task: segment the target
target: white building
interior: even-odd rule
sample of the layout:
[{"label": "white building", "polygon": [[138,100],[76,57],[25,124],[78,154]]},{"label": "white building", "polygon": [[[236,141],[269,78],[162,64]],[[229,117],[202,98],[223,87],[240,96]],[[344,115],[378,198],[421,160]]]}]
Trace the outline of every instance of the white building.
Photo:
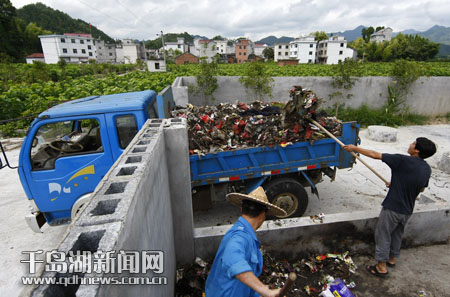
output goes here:
[{"label": "white building", "polygon": [[185,44],[184,38],[180,37],[178,37],[177,40],[177,42],[165,42],[164,47],[164,49],[168,51],[168,50],[172,49],[173,51],[178,50],[182,52],[182,53],[189,52],[189,46],[186,42]]},{"label": "white building", "polygon": [[60,59],[64,59],[67,63],[87,63],[89,59],[96,59],[96,51],[92,37],[90,34],[65,33],[62,35],[39,35],[45,59],[45,63],[50,64],[56,64]]},{"label": "white building", "polygon": [[254,46],[254,53],[256,56],[263,57],[263,52],[264,50],[267,46],[267,44],[263,44],[255,43]]},{"label": "white building", "polygon": [[29,64],[33,64],[35,60],[36,61],[37,61],[45,63],[45,61],[44,54],[40,53],[33,53],[26,57],[26,63]]},{"label": "white building", "polygon": [[122,41],[121,39],[121,44],[117,44],[116,47],[116,60],[118,63],[133,64],[139,59],[144,61],[144,51],[142,50],[142,46],[138,43],[131,39],[123,39]]},{"label": "white building", "polygon": [[217,40],[213,41],[216,43],[216,53],[221,55],[228,54],[234,52],[231,47],[228,46],[228,41],[226,40]]},{"label": "white building", "polygon": [[147,63],[148,71],[153,72],[165,72],[166,70],[166,64],[164,59],[150,59],[152,60],[147,60]]},{"label": "white building", "polygon": [[317,62],[324,64],[338,64],[340,60],[342,62],[348,58],[352,59],[356,59],[356,52],[352,49],[347,47],[347,42],[343,36],[332,36],[327,40],[323,40],[318,43],[317,52]]},{"label": "white building", "polygon": [[116,61],[116,45],[114,44],[106,43],[102,40],[96,40],[94,41],[97,54],[97,62],[100,63],[115,63]]},{"label": "white building", "polygon": [[370,42],[376,41],[374,42],[380,42],[391,41],[392,37],[393,30],[389,27],[388,27],[378,31],[370,36]]},{"label": "white building", "polygon": [[305,63],[315,63],[316,55],[317,43],[314,36],[302,36],[290,42],[290,59],[298,59],[298,64]]},{"label": "white building", "polygon": [[275,44],[274,45],[274,61],[276,62],[279,60],[285,60],[290,59],[290,44],[288,43],[277,43]]},{"label": "white building", "polygon": [[195,55],[200,58],[205,57],[208,62],[211,62],[213,57],[217,54],[217,45],[215,41],[211,40],[196,40],[198,39],[194,40],[195,49],[195,53],[192,53]]}]

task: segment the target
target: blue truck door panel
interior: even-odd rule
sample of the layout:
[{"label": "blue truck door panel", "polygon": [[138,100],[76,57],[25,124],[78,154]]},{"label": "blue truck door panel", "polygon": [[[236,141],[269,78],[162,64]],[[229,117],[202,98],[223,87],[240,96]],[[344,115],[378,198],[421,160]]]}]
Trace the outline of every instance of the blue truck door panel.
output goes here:
[{"label": "blue truck door panel", "polygon": [[116,118],[124,116],[131,115],[135,118],[137,126],[137,133],[141,129],[147,119],[146,115],[143,110],[139,110],[135,111],[121,112],[113,113],[109,113],[105,114],[105,118],[108,123],[109,129],[108,128],[109,139],[112,150],[112,156],[116,161],[124,151],[120,146],[119,136],[116,125]]},{"label": "blue truck door panel", "polygon": [[[27,141],[24,153],[23,171],[32,197],[35,201],[41,212],[47,212],[70,211],[73,204],[78,198],[87,193],[93,192],[96,186],[107,172],[112,165],[114,161],[112,157],[104,115],[91,115],[88,116],[64,118],[65,121],[69,121],[87,119],[94,119],[98,121],[100,125],[100,135],[103,148],[103,151],[95,151],[84,154],[74,154],[60,157],[54,161],[54,168],[42,170],[32,170],[30,157],[31,141]],[[39,128],[43,125],[53,122],[57,122],[58,118],[54,120],[43,122],[37,125],[30,131],[29,136],[33,137]]]}]

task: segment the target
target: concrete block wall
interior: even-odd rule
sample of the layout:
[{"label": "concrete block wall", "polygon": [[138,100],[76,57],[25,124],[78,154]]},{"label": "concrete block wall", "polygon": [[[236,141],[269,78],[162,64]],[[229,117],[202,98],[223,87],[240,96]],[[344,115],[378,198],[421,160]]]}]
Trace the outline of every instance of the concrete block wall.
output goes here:
[{"label": "concrete block wall", "polygon": [[[90,285],[50,286],[28,287],[22,292],[23,296],[173,296],[175,287],[176,261],[181,263],[193,261],[194,253],[192,209],[191,205],[188,150],[186,123],[184,119],[174,119],[164,120],[152,119],[147,122],[97,187],[90,201],[72,223],[58,248],[60,252],[77,251],[152,251],[163,251],[163,274],[156,274],[151,271],[144,274],[129,274],[125,273],[108,275],[92,273],[71,273],[61,274],[41,271],[39,276],[98,277],[106,276],[125,277],[167,277],[167,285]],[[191,211],[185,211],[186,207]]]},{"label": "concrete block wall", "polygon": [[[340,103],[356,108],[364,104],[374,108],[379,108],[383,106],[387,99],[387,86],[392,81],[390,77],[359,77],[352,89],[343,95],[352,94],[351,98],[347,99],[330,98],[330,94],[335,93],[337,90],[332,87],[332,77],[274,77],[274,86],[271,99],[270,97],[259,98],[264,101],[278,101],[285,102],[289,100],[289,91],[295,84],[312,90],[319,96],[325,99],[323,105],[324,107],[331,106],[339,100]],[[174,82],[172,86],[175,104],[184,106],[188,103],[198,106],[240,101],[247,103],[253,102],[256,98],[254,94],[247,91],[239,81],[239,76],[218,76],[218,87],[214,93],[215,101],[213,102],[208,101],[202,94],[189,94],[187,86],[196,84],[196,77],[178,77]],[[406,103],[409,107],[411,112],[426,115],[444,115],[450,112],[450,77],[422,77],[413,83],[409,91]]]}]

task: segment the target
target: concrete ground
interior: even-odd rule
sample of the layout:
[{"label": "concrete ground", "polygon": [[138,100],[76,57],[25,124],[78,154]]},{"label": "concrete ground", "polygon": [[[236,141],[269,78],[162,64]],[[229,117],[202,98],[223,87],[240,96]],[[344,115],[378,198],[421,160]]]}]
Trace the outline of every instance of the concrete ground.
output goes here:
[{"label": "concrete ground", "polygon": [[[56,248],[64,233],[68,225],[54,227],[44,226],[42,234],[34,233],[27,225],[24,218],[29,212],[29,204],[20,182],[16,169],[3,168],[0,172],[0,215],[1,219],[0,230],[0,250],[3,251],[0,256],[0,263],[2,263],[2,269],[0,269],[0,296],[17,296],[23,288],[20,277],[27,273],[27,265],[19,261],[27,259],[26,255],[20,254],[24,251],[35,251],[39,250],[48,251]],[[7,156],[11,166],[17,166],[18,162],[19,148],[11,151],[7,151]]]},{"label": "concrete ground", "polygon": [[[2,219],[0,227],[0,248],[4,251],[0,256],[3,267],[0,271],[0,296],[17,296],[23,288],[19,278],[26,273],[27,266],[19,261],[26,258],[22,251],[50,250],[56,248],[68,226],[45,227],[42,234],[33,233],[25,223],[24,217],[28,212],[28,202],[21,186],[16,170],[4,168],[0,173],[0,215]],[[370,256],[353,257],[360,268],[355,276],[358,296],[418,296],[418,290],[425,290],[428,296],[450,296],[450,244],[421,247],[405,250],[397,267],[391,271],[390,278],[382,280],[367,274],[363,266],[370,261]],[[311,194],[305,215],[326,214],[379,208],[386,191],[382,182],[359,162],[352,170],[339,170],[335,182],[329,182],[327,176],[318,186],[320,200]],[[424,203],[450,204],[450,176],[437,169],[437,164],[444,152],[450,151],[450,125],[434,125],[432,126],[418,126],[402,127],[398,129],[398,139],[396,143],[379,143],[368,139],[366,130],[361,131],[362,147],[390,153],[406,153],[409,144],[418,136],[425,136],[438,143],[438,153],[428,160],[434,171],[429,185],[416,207],[418,210]],[[216,206],[211,212],[194,213],[195,227],[233,223],[238,215],[238,210],[225,204]],[[389,179],[389,168],[381,162],[365,158],[366,161],[382,173],[385,177]],[[11,165],[17,165],[19,150],[15,149],[7,152]]]},{"label": "concrete ground", "polygon": [[[404,297],[416,297],[420,296],[437,297],[450,296],[450,243],[441,245],[425,246],[402,250],[402,254],[399,258],[395,267],[389,269],[389,275],[385,278],[376,277],[368,273],[366,266],[376,263],[371,256],[358,256],[352,258],[358,266],[358,270],[354,276],[353,280],[356,284],[355,293],[356,297],[395,297],[399,296]],[[427,295],[419,295],[422,290]]]}]

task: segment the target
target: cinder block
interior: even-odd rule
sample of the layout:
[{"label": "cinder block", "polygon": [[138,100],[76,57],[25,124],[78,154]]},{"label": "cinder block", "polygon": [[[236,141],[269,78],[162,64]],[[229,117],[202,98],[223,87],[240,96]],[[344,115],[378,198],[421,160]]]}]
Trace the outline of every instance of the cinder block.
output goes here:
[{"label": "cinder block", "polygon": [[97,194],[93,197],[91,201],[78,218],[75,223],[78,226],[84,226],[99,225],[114,222],[123,222],[128,214],[131,203],[135,197],[137,188],[139,183],[139,177],[135,177],[127,180],[120,179],[108,181]]},{"label": "cinder block", "polygon": [[[64,252],[67,256],[69,251],[78,252],[88,251],[92,253],[100,250],[105,252],[114,250],[118,239],[121,227],[121,223],[114,223],[97,226],[82,227],[72,226],[67,235],[58,248],[58,252]],[[77,296],[94,297],[98,295],[99,285],[68,285],[66,286],[62,285],[41,285],[34,289],[28,296],[38,297],[69,296]],[[77,276],[81,278],[86,277],[98,277],[102,275],[94,272],[85,274],[78,272],[68,272],[64,273],[52,272],[46,272],[42,271],[37,277],[72,277]]]}]

